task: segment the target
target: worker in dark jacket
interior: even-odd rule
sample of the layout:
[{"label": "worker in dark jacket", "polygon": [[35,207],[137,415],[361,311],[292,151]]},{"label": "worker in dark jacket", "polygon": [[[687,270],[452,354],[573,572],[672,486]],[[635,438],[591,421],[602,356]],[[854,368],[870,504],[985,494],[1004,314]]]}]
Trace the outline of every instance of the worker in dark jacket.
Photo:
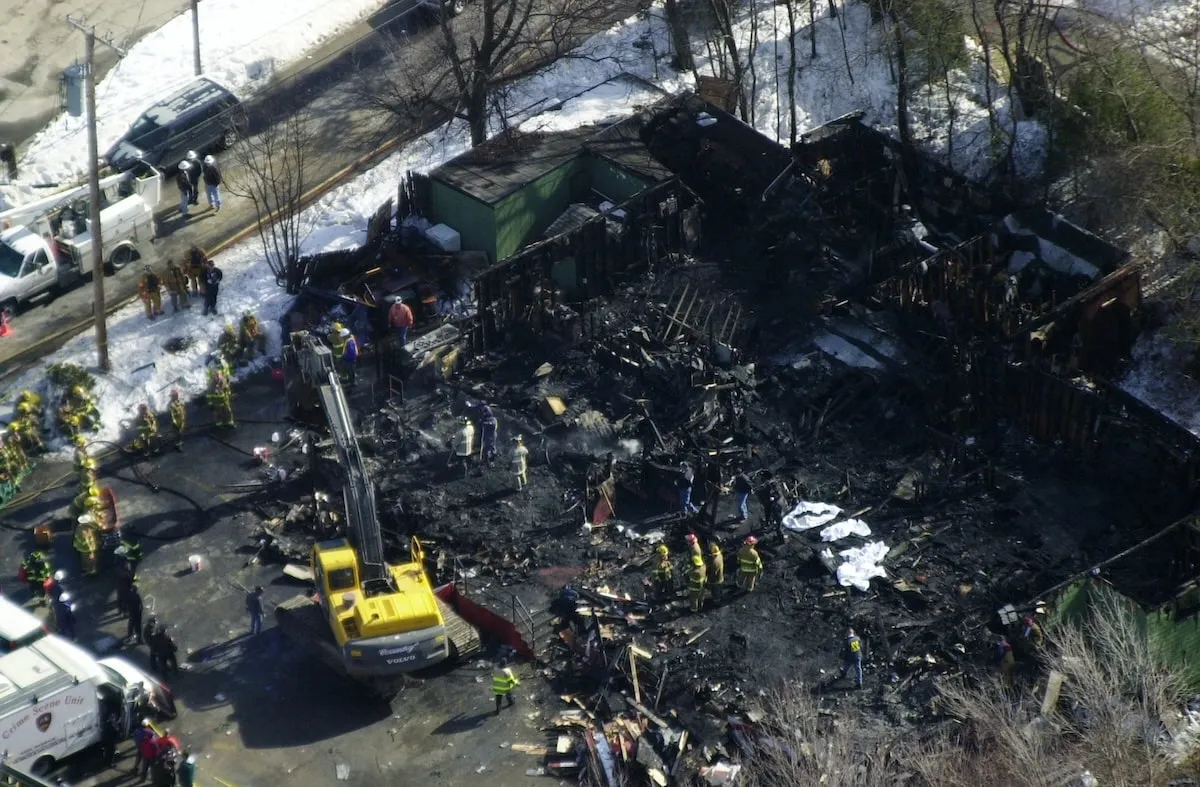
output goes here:
[{"label": "worker in dark jacket", "polygon": [[187,160],[179,163],[179,171],[176,177],[176,184],[180,194],[180,212],[185,219],[189,216],[188,207],[191,203],[192,193],[192,182],[189,172],[191,165]]},{"label": "worker in dark jacket", "polygon": [[199,186],[202,176],[202,163],[197,153],[193,150],[189,150],[186,154],[185,159],[189,165],[187,172],[190,183],[190,194],[189,205],[198,205],[198,200]]},{"label": "worker in dark jacket", "polygon": [[223,272],[215,264],[213,260],[207,259],[204,274],[204,315],[218,315],[217,302],[220,284],[223,278]]},{"label": "worker in dark jacket", "polygon": [[165,626],[160,623],[156,627],[151,642],[151,649],[157,653],[161,671],[164,676],[179,673],[179,669],[176,654],[179,648]]},{"label": "worker in dark jacket", "polygon": [[735,497],[738,510],[738,522],[745,522],[749,516],[749,507],[748,502],[753,489],[753,485],[748,474],[743,469],[736,474],[732,482],[732,486]]},{"label": "worker in dark jacket", "polygon": [[246,609],[250,616],[250,632],[252,636],[257,635],[261,632],[264,618],[263,601],[264,588],[261,586],[256,586],[253,591],[247,594],[246,599]]},{"label": "worker in dark jacket", "polygon": [[843,653],[842,665],[839,680],[843,678],[853,670],[857,687],[863,688],[863,670],[862,666],[863,652],[861,639],[856,634],[853,628],[848,628]]},{"label": "worker in dark jacket", "polygon": [[141,644],[145,641],[142,622],[143,614],[143,601],[135,578],[129,585],[125,594],[125,609],[128,615],[127,635],[126,639],[136,644]]},{"label": "worker in dark jacket", "polygon": [[215,157],[207,154],[203,160],[202,173],[208,204],[215,212],[219,212],[221,208],[221,197],[220,188],[222,181],[222,175]]},{"label": "worker in dark jacket", "polygon": [[480,425],[481,442],[480,447],[480,455],[482,462],[490,467],[497,454],[496,440],[497,436],[498,424],[496,417],[490,405],[486,403],[481,403],[478,410],[478,417]]},{"label": "worker in dark jacket", "polygon": [[63,637],[73,641],[76,637],[76,622],[72,597],[69,592],[63,592],[53,604],[53,612],[58,633]]}]

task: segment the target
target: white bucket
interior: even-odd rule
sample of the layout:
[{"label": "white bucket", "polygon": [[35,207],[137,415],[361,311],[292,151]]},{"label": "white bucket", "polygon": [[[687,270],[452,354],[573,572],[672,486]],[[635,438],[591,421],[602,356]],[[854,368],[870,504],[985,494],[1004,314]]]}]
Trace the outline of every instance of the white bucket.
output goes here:
[{"label": "white bucket", "polygon": [[203,567],[203,556],[196,554],[188,556],[189,567],[192,572],[199,572]]}]

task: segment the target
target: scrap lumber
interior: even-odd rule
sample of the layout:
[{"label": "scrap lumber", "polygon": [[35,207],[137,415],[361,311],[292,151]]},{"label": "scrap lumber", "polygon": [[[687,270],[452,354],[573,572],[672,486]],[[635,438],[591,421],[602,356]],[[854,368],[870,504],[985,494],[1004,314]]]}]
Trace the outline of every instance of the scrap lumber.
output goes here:
[{"label": "scrap lumber", "polygon": [[647,708],[639,702],[625,695],[626,700],[637,710],[648,719],[660,727],[666,729],[670,728],[670,724],[665,721]]},{"label": "scrap lumber", "polygon": [[639,703],[641,702],[641,693],[636,662],[636,655],[631,647],[628,653],[629,663],[631,674],[631,678],[634,689],[635,700]]},{"label": "scrap lumber", "polygon": [[702,630],[686,641],[685,646],[689,646],[693,644],[697,641],[709,631],[711,630],[711,627],[707,627]]},{"label": "scrap lumber", "polygon": [[546,745],[516,743],[511,745],[511,750],[538,756],[544,756],[549,754],[549,749]]}]

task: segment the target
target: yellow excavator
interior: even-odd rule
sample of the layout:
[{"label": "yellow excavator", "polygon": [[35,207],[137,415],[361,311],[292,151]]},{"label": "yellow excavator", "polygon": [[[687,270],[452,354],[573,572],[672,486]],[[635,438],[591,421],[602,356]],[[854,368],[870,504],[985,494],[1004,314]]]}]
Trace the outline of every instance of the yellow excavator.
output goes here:
[{"label": "yellow excavator", "polygon": [[[276,607],[276,618],[286,636],[315,650],[334,668],[384,691],[401,674],[428,667],[453,657],[464,657],[480,650],[479,633],[435,593],[418,539],[411,538],[408,562],[389,564],[385,559],[383,538],[376,508],[374,489],[366,470],[331,350],[309,332],[294,332],[284,350],[284,367],[288,401],[296,420],[312,422],[322,412],[335,448],[343,482],[346,537],[315,543],[310,565],[317,597],[297,596]],[[310,445],[309,455],[316,464],[315,452]]]}]

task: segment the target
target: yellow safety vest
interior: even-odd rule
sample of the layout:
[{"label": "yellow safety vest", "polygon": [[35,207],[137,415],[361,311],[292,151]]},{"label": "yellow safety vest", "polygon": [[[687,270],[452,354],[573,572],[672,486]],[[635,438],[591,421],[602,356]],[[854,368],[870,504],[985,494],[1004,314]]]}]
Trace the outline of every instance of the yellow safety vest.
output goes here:
[{"label": "yellow safety vest", "polygon": [[707,576],[705,567],[702,563],[701,565],[693,566],[689,574],[689,590],[694,592],[702,590],[706,584]]},{"label": "yellow safety vest", "polygon": [[519,685],[519,681],[513,672],[511,668],[504,668],[495,672],[492,679],[493,691],[495,695],[502,696],[506,695],[517,685]]}]

